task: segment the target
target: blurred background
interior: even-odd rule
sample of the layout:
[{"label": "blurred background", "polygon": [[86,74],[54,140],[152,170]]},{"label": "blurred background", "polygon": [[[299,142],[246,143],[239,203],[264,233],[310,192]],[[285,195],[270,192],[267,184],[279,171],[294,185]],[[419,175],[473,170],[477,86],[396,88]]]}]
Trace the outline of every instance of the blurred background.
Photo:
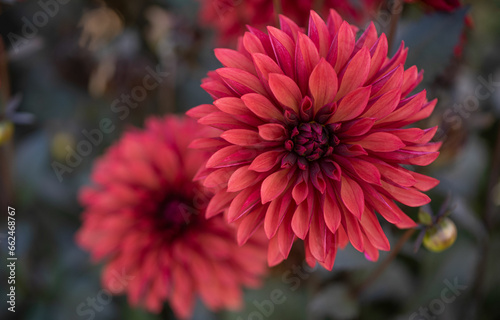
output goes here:
[{"label": "blurred background", "polygon": [[[130,126],[141,127],[147,116],[183,112],[199,104],[210,103],[211,99],[199,86],[207,72],[220,66],[213,53],[217,40],[213,29],[199,23],[200,3],[194,0],[123,0],[93,1],[87,0],[29,1],[1,0],[0,5],[0,198],[1,205],[0,238],[0,318],[35,320],[123,319],[128,320],[175,319],[167,304],[161,316],[130,308],[123,296],[106,296],[100,285],[100,265],[91,265],[88,254],[75,246],[74,235],[80,224],[81,208],[77,201],[77,190],[88,182],[93,161]],[[422,247],[414,254],[415,233],[383,273],[353,297],[352,289],[360,286],[390,253],[383,254],[377,263],[370,262],[349,246],[338,254],[333,271],[303,267],[301,245],[295,247],[291,259],[272,269],[262,289],[245,292],[246,307],[239,312],[210,313],[200,302],[195,311],[194,319],[289,319],[500,319],[500,233],[498,219],[500,196],[500,1],[479,0],[446,12],[436,12],[418,4],[406,3],[399,19],[394,47],[403,39],[410,50],[406,67],[414,65],[425,70],[424,81],[419,88],[427,88],[429,99],[439,98],[436,111],[422,126],[439,125],[438,140],[444,141],[440,157],[422,172],[442,180],[440,185],[430,192],[432,212],[446,211],[458,230],[457,241],[447,250],[437,253]],[[16,209],[17,300],[15,314],[7,310],[7,217],[7,204]],[[391,16],[382,5],[372,17],[379,32],[388,31]],[[246,0],[231,1],[213,0],[219,9],[219,20]],[[384,225],[393,247],[405,232]],[[284,299],[270,309],[262,307],[278,289]],[[143,80],[147,74],[156,79],[155,85],[144,89]],[[418,210],[405,207],[405,211],[416,220]],[[94,308],[88,304],[93,298],[98,303]],[[47,7],[49,2],[58,6]]]}]

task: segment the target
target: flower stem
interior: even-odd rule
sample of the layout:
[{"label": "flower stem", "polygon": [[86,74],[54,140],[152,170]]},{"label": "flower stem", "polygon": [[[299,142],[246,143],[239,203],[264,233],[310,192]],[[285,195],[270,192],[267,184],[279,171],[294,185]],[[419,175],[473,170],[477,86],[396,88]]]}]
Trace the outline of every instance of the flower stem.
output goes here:
[{"label": "flower stem", "polygon": [[380,276],[395,258],[409,238],[413,235],[416,230],[415,228],[407,230],[399,240],[387,258],[369,275],[367,279],[363,281],[360,285],[356,286],[352,291],[352,295],[356,298]]},{"label": "flower stem", "polygon": [[390,27],[388,35],[388,50],[389,54],[390,54],[393,47],[394,38],[397,31],[398,22],[402,12],[404,4],[402,0],[395,0],[391,8],[389,3],[387,8],[391,14]]},{"label": "flower stem", "polygon": [[275,12],[276,26],[279,26],[279,15],[283,14],[281,3],[281,0],[273,0],[274,12]]}]

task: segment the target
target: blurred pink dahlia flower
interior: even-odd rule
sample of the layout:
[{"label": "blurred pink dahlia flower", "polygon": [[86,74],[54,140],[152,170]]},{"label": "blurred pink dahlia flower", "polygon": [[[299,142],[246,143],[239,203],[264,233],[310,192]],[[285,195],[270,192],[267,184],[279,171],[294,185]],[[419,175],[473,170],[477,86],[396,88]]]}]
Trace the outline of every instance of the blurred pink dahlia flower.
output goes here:
[{"label": "blurred pink dahlia flower", "polygon": [[205,210],[212,193],[191,179],[207,159],[207,153],[186,148],[194,138],[207,135],[207,129],[200,126],[194,120],[168,117],[164,119],[150,118],[144,131],[134,130],[129,132],[98,161],[92,175],[93,185],[81,189],[80,200],[85,209],[83,216],[83,225],[76,235],[78,244],[91,253],[93,260],[105,260],[107,264],[102,276],[102,285],[113,293],[117,293],[115,275],[124,273],[129,280],[120,291],[127,292],[131,305],[140,305],[153,312],[160,312],[164,301],[168,300],[176,315],[183,318],[191,316],[194,300],[198,294],[209,309],[236,308],[241,305],[241,285],[254,286],[259,284],[259,277],[266,271],[266,239],[263,233],[249,240],[248,244],[240,248],[235,240],[235,231],[220,217],[205,219]]},{"label": "blurred pink dahlia flower", "polygon": [[[274,24],[275,18],[275,9],[273,4],[273,0],[199,0],[201,5],[199,13],[201,22],[216,29],[218,34],[218,39],[220,44],[226,44],[230,43],[246,31],[246,24],[250,25],[258,29]],[[327,15],[330,8],[335,9],[347,20],[361,24],[373,17],[382,1],[383,0],[365,0],[359,1],[333,0],[323,0],[321,6],[321,13]],[[284,14],[300,26],[303,27],[307,25],[310,10],[314,8],[316,0],[281,0],[280,3]]]},{"label": "blurred pink dahlia flower", "polygon": [[421,192],[432,189],[439,181],[404,168],[400,165],[428,165],[436,159],[440,143],[430,142],[437,129],[403,128],[429,116],[435,107],[436,99],[428,103],[425,91],[410,95],[422,78],[416,67],[403,68],[408,51],[403,44],[392,58],[387,58],[387,40],[383,33],[379,38],[372,23],[356,41],[353,27],[343,20],[336,11],[331,10],[326,24],[316,12],[311,12],[307,34],[288,18],[281,16],[281,29],[268,27],[268,35],[253,28],[244,35],[238,50],[216,49],[215,54],[224,67],[210,73],[201,86],[214,98],[213,104],[201,105],[189,111],[189,115],[199,119],[199,123],[220,129],[220,137],[196,140],[191,144],[195,148],[205,148],[214,152],[204,169],[197,174],[197,179],[204,179],[204,185],[220,187],[207,208],[208,218],[224,211],[229,222],[238,221],[238,241],[242,245],[262,224],[269,239],[268,262],[272,266],[286,258],[296,237],[304,240],[307,261],[313,265],[316,260],[327,269],[332,269],[337,247],[343,247],[349,242],[371,260],[378,259],[378,250],[389,250],[389,243],[380,226],[375,212],[400,228],[414,228],[415,224],[393,201],[416,207],[429,203],[429,197]]}]

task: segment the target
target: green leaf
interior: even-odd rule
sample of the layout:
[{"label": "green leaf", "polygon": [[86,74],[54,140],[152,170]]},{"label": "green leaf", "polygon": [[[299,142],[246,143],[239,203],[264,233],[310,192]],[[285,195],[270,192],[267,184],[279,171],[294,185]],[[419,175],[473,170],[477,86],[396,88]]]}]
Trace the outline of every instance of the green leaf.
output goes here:
[{"label": "green leaf", "polygon": [[432,216],[427,212],[422,209],[420,209],[420,211],[418,213],[418,219],[420,223],[428,226],[432,225],[433,221]]}]

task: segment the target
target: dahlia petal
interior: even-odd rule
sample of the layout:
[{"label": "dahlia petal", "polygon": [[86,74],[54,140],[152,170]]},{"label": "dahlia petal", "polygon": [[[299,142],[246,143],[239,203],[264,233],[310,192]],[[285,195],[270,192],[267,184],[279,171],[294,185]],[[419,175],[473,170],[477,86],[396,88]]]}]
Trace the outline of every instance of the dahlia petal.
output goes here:
[{"label": "dahlia petal", "polygon": [[285,259],[281,253],[279,246],[278,239],[277,235],[276,237],[271,238],[269,242],[267,260],[268,258],[268,265],[271,267],[275,266],[282,262]]},{"label": "dahlia petal", "polygon": [[306,170],[302,175],[299,175],[298,182],[297,182],[292,190],[292,194],[294,201],[295,199],[296,204],[299,204],[303,202],[307,197],[309,193]]},{"label": "dahlia petal", "polygon": [[236,171],[237,168],[233,167],[225,167],[227,168],[223,168],[217,169],[212,172],[206,176],[203,182],[203,185],[208,188],[226,188],[227,186],[227,177],[231,176],[232,173]]},{"label": "dahlia petal", "polygon": [[217,148],[228,146],[228,144],[225,140],[218,138],[201,138],[193,140],[188,147],[192,149],[219,149]]},{"label": "dahlia petal", "polygon": [[405,123],[406,125],[406,122],[411,123],[424,119],[429,117],[434,110],[435,107],[437,102],[437,99],[433,99],[433,100],[424,105],[421,109],[410,117],[406,119]]},{"label": "dahlia petal", "polygon": [[359,38],[356,43],[356,49],[354,53],[355,53],[363,48],[370,49],[371,49],[377,40],[377,32],[375,26],[373,22],[370,22],[369,26],[367,27],[363,33]]},{"label": "dahlia petal", "polygon": [[299,111],[300,104],[302,100],[302,95],[300,90],[296,83],[292,79],[287,76],[280,74],[276,74],[272,73],[274,74],[269,74],[269,84],[272,92],[275,97],[283,106],[288,107],[298,113]]},{"label": "dahlia petal", "polygon": [[288,35],[296,42],[297,38],[298,33],[301,33],[301,29],[297,24],[287,17],[279,14],[280,28],[282,30]]},{"label": "dahlia petal", "polygon": [[385,200],[391,208],[394,213],[398,216],[399,222],[395,223],[395,225],[399,228],[412,228],[417,226],[417,224],[410,218],[392,201],[383,195],[380,196],[385,199]]},{"label": "dahlia petal", "polygon": [[336,150],[339,155],[349,157],[355,157],[369,154],[364,150],[364,148],[357,144],[353,144],[355,145],[339,145]]},{"label": "dahlia petal", "polygon": [[351,136],[358,136],[366,134],[372,127],[375,122],[375,118],[361,118],[359,119],[351,120],[351,121],[344,123],[343,124],[341,128],[341,135],[344,135],[348,137]]},{"label": "dahlia petal", "polygon": [[312,216],[313,215],[312,204],[310,200],[305,201],[298,205],[293,215],[291,225],[292,229],[296,236],[303,240],[304,240],[309,230],[310,225]]},{"label": "dahlia petal", "polygon": [[397,89],[401,89],[401,85],[402,87],[404,73],[403,69],[404,69],[402,65],[399,65],[398,67],[392,70],[372,84],[372,92],[371,96],[376,97],[374,96],[379,96],[392,90]]},{"label": "dahlia petal", "polygon": [[266,172],[270,170],[282,159],[284,155],[284,151],[278,150],[280,151],[269,151],[259,154],[252,162],[249,169],[258,172]]},{"label": "dahlia petal", "polygon": [[288,176],[289,170],[287,169],[283,169],[270,175],[262,182],[261,191],[261,200],[263,204],[264,204],[277,198],[286,189],[289,180]]},{"label": "dahlia petal", "polygon": [[332,159],[328,159],[321,161],[320,166],[322,171],[325,176],[334,180],[338,181],[340,180],[341,172],[342,174],[341,169],[339,165],[331,160]]},{"label": "dahlia petal", "polygon": [[320,193],[320,194],[324,194],[324,193],[326,189],[326,183],[321,172],[321,168],[319,164],[316,162],[312,162],[310,165],[309,171],[310,175],[310,179],[313,185]]},{"label": "dahlia petal", "polygon": [[231,115],[251,115],[251,114],[246,106],[240,98],[232,97],[224,97],[226,98],[221,98],[214,101],[214,105],[221,111],[227,113]]},{"label": "dahlia petal", "polygon": [[402,203],[408,206],[413,207],[417,207],[422,206],[430,202],[430,198],[426,195],[420,192],[413,188],[398,187],[386,182],[382,181],[382,186],[393,198]]},{"label": "dahlia petal", "polygon": [[[272,56],[274,52],[273,49],[269,36],[265,33],[260,30],[253,27],[247,25],[248,30],[254,35],[255,35],[258,40],[266,51],[261,53],[266,53],[267,55]],[[250,50],[249,53],[251,53]]]},{"label": "dahlia petal", "polygon": [[258,204],[259,200],[259,191],[257,186],[252,188],[248,188],[237,194],[234,198],[229,206],[227,213],[227,219],[230,223],[235,221],[239,219],[249,212]]},{"label": "dahlia petal", "polygon": [[361,226],[365,234],[368,241],[375,247],[380,250],[386,251],[390,250],[390,244],[381,227],[378,220],[375,215],[371,211],[366,211],[363,215],[360,221]]},{"label": "dahlia petal", "polygon": [[295,55],[295,44],[293,40],[284,32],[271,26],[267,27],[269,35],[276,59],[279,65],[285,74],[286,75],[292,78],[295,76],[293,58]]},{"label": "dahlia petal", "polygon": [[249,169],[249,166],[242,166],[232,173],[228,181],[228,185],[227,190],[229,192],[237,192],[252,186],[257,183],[263,179],[263,174],[258,173]]},{"label": "dahlia petal", "polygon": [[327,20],[327,26],[330,34],[333,35],[337,34],[341,25],[344,21],[344,19],[333,9],[329,9],[329,14]]},{"label": "dahlia petal", "polygon": [[256,35],[252,33],[246,32],[243,37],[243,45],[246,50],[251,54],[259,53],[267,55],[266,49],[264,47],[262,43]]},{"label": "dahlia petal", "polygon": [[308,82],[312,71],[319,62],[320,57],[315,45],[309,37],[302,33],[298,34],[298,40],[296,44],[295,56],[295,60],[296,80],[298,85],[301,90],[302,94],[306,95],[308,88]]},{"label": "dahlia petal", "polygon": [[222,130],[235,129],[242,129],[240,128],[252,129],[252,126],[249,125],[238,120],[233,116],[223,112],[217,111],[219,112],[214,112],[203,117],[198,120],[198,123],[215,128]]},{"label": "dahlia petal", "polygon": [[411,174],[406,171],[398,166],[392,166],[381,161],[380,162],[376,162],[373,164],[377,167],[384,179],[392,182],[400,186],[406,187],[410,187],[415,185],[416,181]]},{"label": "dahlia petal", "polygon": [[317,214],[313,214],[310,229],[308,236],[309,247],[314,258],[320,262],[325,260],[327,247],[326,246],[326,241],[327,231],[324,218]]},{"label": "dahlia petal", "polygon": [[171,304],[172,307],[179,316],[183,318],[189,318],[192,312],[194,301],[194,290],[192,290],[191,279],[187,272],[181,264],[175,264],[172,270],[172,278],[175,279],[172,290],[172,291],[176,293],[172,295]]},{"label": "dahlia petal", "polygon": [[237,241],[240,246],[244,245],[248,240],[262,224],[264,216],[266,212],[267,207],[261,207],[261,208],[253,211],[246,215],[241,221],[238,227],[237,236]]},{"label": "dahlia petal", "polygon": [[234,197],[235,196],[227,193],[227,189],[222,189],[222,190],[218,192],[213,196],[208,205],[205,215],[207,219],[208,219],[222,212],[226,207],[233,199]]},{"label": "dahlia petal", "polygon": [[385,129],[384,131],[392,134],[396,136],[402,140],[403,141],[410,142],[419,141],[423,136],[425,132],[421,129],[417,128],[407,128],[405,129]]},{"label": "dahlia petal", "polygon": [[402,41],[401,45],[396,53],[390,60],[385,63],[381,69],[374,78],[385,76],[384,75],[400,65],[404,65],[407,57],[408,48],[404,48],[404,41]]},{"label": "dahlia petal", "polygon": [[256,131],[244,129],[231,129],[223,132],[220,137],[232,144],[240,146],[252,146],[258,144],[262,141],[259,135]]},{"label": "dahlia petal", "polygon": [[395,224],[400,222],[401,218],[394,211],[389,203],[393,202],[386,198],[368,184],[362,184],[364,191],[365,189],[365,194],[367,202],[370,206],[380,214],[389,222]]},{"label": "dahlia petal", "polygon": [[399,150],[394,152],[377,152],[373,154],[378,157],[390,161],[396,162],[402,164],[406,164],[424,166],[428,165],[434,161],[439,155],[439,152],[422,152],[403,150]]},{"label": "dahlia petal", "polygon": [[[309,79],[309,92],[313,98],[314,104],[314,113],[318,112],[320,108],[329,103],[333,102],[337,91],[337,76],[334,70],[330,64],[323,59],[321,59],[312,72]],[[328,78],[328,82],[324,80]]]},{"label": "dahlia petal", "polygon": [[333,233],[335,233],[340,225],[342,216],[340,205],[334,193],[331,189],[331,187],[327,187],[328,191],[325,196],[323,205],[324,209],[324,219],[327,226],[329,230]]},{"label": "dahlia petal", "polygon": [[354,180],[342,174],[341,181],[340,193],[342,201],[348,210],[355,216],[360,219],[362,214],[364,210],[364,200],[363,191],[358,184]]},{"label": "dahlia petal", "polygon": [[199,119],[213,112],[217,111],[217,109],[214,105],[208,104],[202,104],[187,111],[186,114],[191,117],[197,119]]},{"label": "dahlia petal", "polygon": [[426,89],[413,96],[401,101],[400,106],[394,111],[387,116],[382,119],[377,121],[377,125],[378,124],[386,123],[400,120],[404,120],[410,116],[416,113],[420,110],[426,99]]},{"label": "dahlia petal", "polygon": [[360,115],[364,110],[368,102],[369,97],[371,88],[369,87],[362,87],[354,90],[348,93],[340,102],[336,111],[328,121],[328,123],[335,123],[341,121],[345,121],[353,119]]},{"label": "dahlia petal", "polygon": [[415,185],[414,186],[415,188],[421,191],[427,191],[433,188],[437,185],[439,184],[439,180],[436,179],[422,174],[410,171],[408,172],[413,176],[416,181]]},{"label": "dahlia petal", "polygon": [[284,122],[283,113],[278,110],[273,103],[263,96],[258,94],[247,94],[241,97],[241,99],[244,102],[248,109],[252,111],[256,115],[261,118],[270,121],[277,121]]},{"label": "dahlia petal", "polygon": [[371,163],[367,161],[362,160],[358,158],[354,158],[346,159],[340,156],[336,156],[335,159],[341,166],[349,168],[358,176],[365,181],[369,183],[380,185],[381,174],[380,173],[376,166]]},{"label": "dahlia petal", "polygon": [[343,224],[350,242],[355,249],[361,252],[365,251],[364,250],[364,245],[363,236],[358,220],[354,215],[352,215],[348,212],[344,211],[344,219]]},{"label": "dahlia petal", "polygon": [[211,156],[206,165],[207,168],[216,168],[225,167],[243,164],[249,163],[254,155],[254,151],[247,149],[241,147],[236,145],[232,145],[221,149],[217,151]]},{"label": "dahlia petal", "polygon": [[292,213],[288,212],[278,230],[277,237],[279,246],[282,256],[286,258],[289,254],[291,250],[293,243],[296,238],[291,226],[291,221]]},{"label": "dahlia petal", "polygon": [[226,97],[234,96],[236,93],[225,84],[218,81],[209,80],[202,83],[201,86],[214,100],[219,98]]},{"label": "dahlia petal", "polygon": [[370,261],[374,262],[378,260],[379,256],[379,252],[376,247],[372,245],[367,236],[363,233],[362,236],[363,236],[364,246],[364,250],[365,258]]},{"label": "dahlia petal", "polygon": [[312,40],[316,46],[321,57],[326,57],[330,46],[330,36],[327,25],[325,23],[321,18],[315,11],[311,10],[310,13],[308,32],[308,35]]},{"label": "dahlia petal", "polygon": [[389,152],[397,150],[401,148],[405,147],[405,144],[396,136],[392,134],[384,132],[375,132],[364,137],[354,142],[351,142],[359,145],[365,149],[368,149],[373,151],[382,152]]},{"label": "dahlia petal", "polygon": [[241,69],[251,73],[255,74],[255,68],[251,61],[244,55],[237,51],[229,49],[221,48],[215,48],[214,51],[216,57],[225,67]]},{"label": "dahlia petal", "polygon": [[254,64],[260,79],[268,89],[269,85],[268,83],[269,79],[269,74],[274,73],[283,74],[283,72],[276,62],[268,56],[260,53],[256,53],[252,55]]},{"label": "dahlia petal", "polygon": [[305,260],[307,264],[308,264],[310,268],[314,268],[316,265],[317,261],[312,254],[309,247],[309,241],[304,241]]},{"label": "dahlia petal", "polygon": [[331,240],[330,241],[330,246],[328,251],[327,249],[327,254],[324,261],[320,262],[320,266],[321,265],[326,269],[330,271],[332,270],[334,263],[337,251],[337,239],[336,241],[337,235],[335,234],[328,236],[333,239]]},{"label": "dahlia petal", "polygon": [[263,139],[269,141],[284,141],[287,137],[288,130],[282,125],[281,124],[273,123],[268,123],[266,124],[260,125],[258,128],[259,133],[257,134]]},{"label": "dahlia petal", "polygon": [[157,176],[151,167],[151,166],[146,163],[135,161],[127,165],[134,174],[136,178],[135,182],[140,184],[145,187],[153,190],[160,187],[160,182]]},{"label": "dahlia petal", "polygon": [[438,129],[438,127],[436,126],[431,128],[423,130],[424,134],[423,135],[420,139],[416,141],[411,141],[418,144],[423,144],[427,143],[433,138],[436,133]]},{"label": "dahlia petal", "polygon": [[348,61],[354,49],[355,43],[355,36],[350,25],[344,21],[341,25],[338,33],[334,33],[335,35],[328,53],[326,60],[333,66],[336,73],[340,72]]},{"label": "dahlia petal", "polygon": [[344,70],[340,73],[339,77],[340,81],[339,88],[336,96],[336,100],[338,100],[350,93],[364,84],[367,78],[370,66],[370,62],[371,58],[368,49],[363,47],[348,63]]},{"label": "dahlia petal", "polygon": [[[270,239],[274,237],[277,231],[283,220],[285,211],[280,210],[280,208],[283,198],[278,198],[271,201],[268,207],[267,212],[264,218],[264,229],[267,237]],[[283,213],[283,215],[280,214]]]},{"label": "dahlia petal", "polygon": [[368,75],[368,79],[371,80],[375,74],[379,71],[386,59],[388,51],[388,45],[386,35],[382,34],[377,41],[370,50],[371,57],[371,61],[370,70]]},{"label": "dahlia petal", "polygon": [[181,164],[177,156],[171,151],[166,149],[156,148],[154,153],[156,161],[155,162],[156,167],[159,169],[162,176],[166,181],[173,182],[179,171]]},{"label": "dahlia petal", "polygon": [[216,70],[216,71],[232,89],[239,93],[239,96],[249,93],[259,93],[265,95],[267,94],[265,89],[259,79],[254,75],[246,71],[239,69],[233,68],[229,68],[225,67]]},{"label": "dahlia petal", "polygon": [[342,249],[344,249],[347,245],[349,243],[349,239],[345,230],[342,224],[341,224],[335,234],[337,237],[338,248],[339,247]]},{"label": "dahlia petal", "polygon": [[365,112],[360,117],[367,117],[371,118],[371,117],[375,118],[380,119],[388,115],[395,110],[400,100],[401,93],[400,89],[394,89],[389,91],[377,98],[370,100],[367,107]]},{"label": "dahlia petal", "polygon": [[416,66],[413,66],[404,71],[404,74],[403,79],[404,77],[402,88],[401,86],[402,95],[403,97],[410,93],[418,84],[417,80],[418,78],[418,74],[419,74]]},{"label": "dahlia petal", "polygon": [[397,227],[401,229],[406,229],[413,228],[417,227],[417,224],[410,218],[407,215],[403,214],[401,216],[401,220],[400,222],[395,224],[396,226]]}]

